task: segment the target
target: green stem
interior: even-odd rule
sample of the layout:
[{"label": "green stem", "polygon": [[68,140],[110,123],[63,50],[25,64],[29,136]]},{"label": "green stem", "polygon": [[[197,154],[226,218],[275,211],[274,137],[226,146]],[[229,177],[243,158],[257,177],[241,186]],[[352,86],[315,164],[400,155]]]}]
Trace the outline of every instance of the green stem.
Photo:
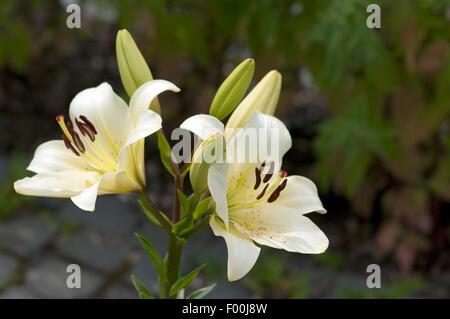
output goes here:
[{"label": "green stem", "polygon": [[179,242],[178,238],[173,234],[169,234],[169,250],[168,254],[167,273],[167,278],[168,282],[166,286],[166,296],[169,298],[176,298],[176,296],[170,296],[169,293],[170,287],[178,280],[180,268],[181,256],[182,250],[182,246]]}]

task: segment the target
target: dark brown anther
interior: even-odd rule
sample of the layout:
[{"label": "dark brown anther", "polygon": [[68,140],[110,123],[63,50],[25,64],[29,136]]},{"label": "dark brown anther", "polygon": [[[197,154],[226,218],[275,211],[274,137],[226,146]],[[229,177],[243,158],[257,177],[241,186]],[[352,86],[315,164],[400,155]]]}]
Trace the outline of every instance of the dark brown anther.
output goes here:
[{"label": "dark brown anther", "polygon": [[95,127],[84,115],[80,115],[80,119],[84,122],[95,135],[97,134],[97,131]]},{"label": "dark brown anther", "polygon": [[77,146],[78,150],[83,153],[85,152],[85,148],[84,145],[81,140],[78,134],[74,130],[72,136],[72,137],[76,146]]},{"label": "dark brown anther", "polygon": [[268,172],[264,177],[263,181],[264,183],[268,182],[271,177],[273,176],[274,168],[275,163],[272,160],[269,165],[270,165],[268,171]]},{"label": "dark brown anther", "polygon": [[84,137],[86,134],[86,132],[84,128],[83,127],[82,123],[80,121],[79,122],[77,118],[75,118],[75,122],[78,128]]},{"label": "dark brown anther", "polygon": [[254,190],[256,190],[259,186],[261,182],[261,173],[260,168],[259,170],[256,166],[255,171],[256,182],[254,186]]},{"label": "dark brown anther", "polygon": [[269,197],[268,200],[269,203],[274,202],[280,195],[281,191],[285,188],[287,183],[287,179],[284,179],[282,183],[275,189]]},{"label": "dark brown anther", "polygon": [[88,136],[91,141],[94,142],[95,140],[95,135],[93,131],[90,131],[92,130],[88,127],[89,126],[83,123],[80,123],[84,131]]},{"label": "dark brown anther", "polygon": [[67,148],[71,150],[75,155],[80,156],[80,155],[77,150],[76,150],[68,139],[68,137],[64,134],[63,133],[62,138],[66,147]]},{"label": "dark brown anther", "polygon": [[266,184],[264,188],[260,194],[256,197],[257,200],[261,199],[264,195],[269,185],[270,184]]}]

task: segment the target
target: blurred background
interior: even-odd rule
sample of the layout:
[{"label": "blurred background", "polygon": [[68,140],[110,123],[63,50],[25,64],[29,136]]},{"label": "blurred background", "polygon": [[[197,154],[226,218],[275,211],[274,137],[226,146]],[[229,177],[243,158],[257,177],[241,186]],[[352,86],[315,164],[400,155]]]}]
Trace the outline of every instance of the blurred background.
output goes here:
[{"label": "blurred background", "polygon": [[[36,147],[48,139],[59,139],[60,133],[54,116],[68,113],[68,105],[77,92],[107,81],[126,99],[115,59],[115,39],[118,29],[127,28],[139,46],[155,77],[170,80],[182,89],[179,94],[163,94],[160,99],[167,133],[188,116],[207,112],[216,90],[225,77],[245,58],[252,57],[256,60],[255,83],[273,68],[283,74],[282,92],[277,113],[292,133],[293,146],[286,156],[284,164],[289,173],[307,176],[317,183],[328,215],[311,217],[330,238],[330,248],[322,255],[300,255],[264,248],[256,266],[243,280],[231,284],[226,281],[226,251],[224,241],[206,229],[185,248],[183,263],[185,273],[201,263],[208,263],[202,276],[192,283],[193,288],[214,282],[219,283],[209,297],[224,298],[266,297],[274,298],[450,298],[450,4],[448,0],[398,1],[376,0],[381,8],[381,29],[369,29],[366,25],[368,0],[277,1],[205,0],[33,1],[0,1],[0,298],[137,298],[129,280],[132,273],[156,290],[156,275],[134,236],[136,231],[146,235],[163,253],[167,246],[165,234],[150,226],[138,207],[134,196],[116,195],[100,197],[95,214],[83,212],[66,199],[31,198],[17,195],[12,188],[12,181],[31,174],[25,169]],[[148,140],[148,192],[162,209],[171,209],[172,181],[161,165],[154,137]],[[78,263],[82,270],[82,289],[66,288],[66,265]],[[81,29],[68,29],[66,8],[71,3],[79,3],[81,10]],[[380,264],[382,289],[367,289],[368,264]]]}]

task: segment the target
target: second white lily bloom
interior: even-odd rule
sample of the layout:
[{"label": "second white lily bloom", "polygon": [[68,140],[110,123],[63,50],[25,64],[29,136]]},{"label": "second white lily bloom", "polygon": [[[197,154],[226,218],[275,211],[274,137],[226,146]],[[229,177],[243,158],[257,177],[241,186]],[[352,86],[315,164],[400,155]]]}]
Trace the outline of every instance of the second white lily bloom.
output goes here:
[{"label": "second white lily bloom", "polygon": [[[328,240],[324,233],[308,218],[304,215],[311,212],[326,213],[318,196],[317,189],[313,182],[302,176],[287,176],[286,172],[280,170],[282,158],[292,144],[290,135],[284,124],[275,117],[263,114],[257,111],[253,115],[245,128],[241,129],[226,143],[226,162],[212,164],[208,172],[208,186],[216,206],[215,213],[210,220],[210,225],[215,235],[225,238],[228,250],[228,279],[232,281],[240,279],[250,271],[259,256],[260,248],[254,242],[264,245],[293,252],[315,254],[324,252],[328,246]],[[201,114],[187,119],[180,127],[195,133],[203,140],[216,136],[224,135],[224,126],[219,120],[212,116]],[[248,154],[252,148],[243,146],[251,130],[258,132],[258,141],[257,154]],[[278,150],[277,154],[260,152],[260,148],[265,146]],[[239,163],[237,159],[253,157],[257,159],[253,162]]]},{"label": "second white lily bloom", "polygon": [[162,122],[160,115],[148,108],[152,100],[159,94],[167,90],[178,92],[178,88],[170,82],[163,80],[154,80],[145,83],[137,89],[131,98],[129,107],[112,89],[108,83],[104,83],[94,88],[90,88],[78,93],[72,101],[69,109],[70,121],[65,122],[64,116],[58,115],[57,121],[63,131],[62,140],[51,140],[40,145],[36,150],[33,159],[27,169],[38,174],[15,182],[14,187],[18,193],[27,195],[70,198],[80,209],[94,211],[97,196],[103,194],[135,192],[141,191],[145,185],[144,146],[144,138],[159,130]]}]

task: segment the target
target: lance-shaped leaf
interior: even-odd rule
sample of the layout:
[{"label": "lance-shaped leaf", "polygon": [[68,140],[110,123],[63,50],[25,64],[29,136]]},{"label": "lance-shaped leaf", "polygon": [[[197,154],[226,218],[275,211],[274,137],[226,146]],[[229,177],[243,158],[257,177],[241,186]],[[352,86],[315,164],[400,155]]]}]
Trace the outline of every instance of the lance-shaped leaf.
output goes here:
[{"label": "lance-shaped leaf", "polygon": [[137,291],[139,295],[140,299],[154,299],[153,295],[152,294],[145,284],[143,283],[133,275],[131,275],[132,282]]},{"label": "lance-shaped leaf", "polygon": [[246,59],[236,67],[220,86],[212,102],[209,113],[217,118],[221,120],[230,114],[236,107],[244,96],[249,86],[252,79],[255,67],[254,59]]},{"label": "lance-shaped leaf", "polygon": [[214,283],[206,287],[202,288],[199,289],[190,294],[186,299],[201,299],[207,295],[216,285],[216,283]]},{"label": "lance-shaped leaf", "polygon": [[160,277],[165,278],[165,267],[164,262],[160,255],[154,246],[147,241],[144,237],[137,233],[136,234],[136,235],[140,241],[151,261],[156,270],[160,276]]},{"label": "lance-shaped leaf", "polygon": [[184,288],[198,275],[200,271],[204,268],[205,264],[203,264],[195,269],[191,272],[185,276],[179,279],[174,283],[170,289],[170,295],[172,296],[177,295],[177,294],[180,290]]}]

